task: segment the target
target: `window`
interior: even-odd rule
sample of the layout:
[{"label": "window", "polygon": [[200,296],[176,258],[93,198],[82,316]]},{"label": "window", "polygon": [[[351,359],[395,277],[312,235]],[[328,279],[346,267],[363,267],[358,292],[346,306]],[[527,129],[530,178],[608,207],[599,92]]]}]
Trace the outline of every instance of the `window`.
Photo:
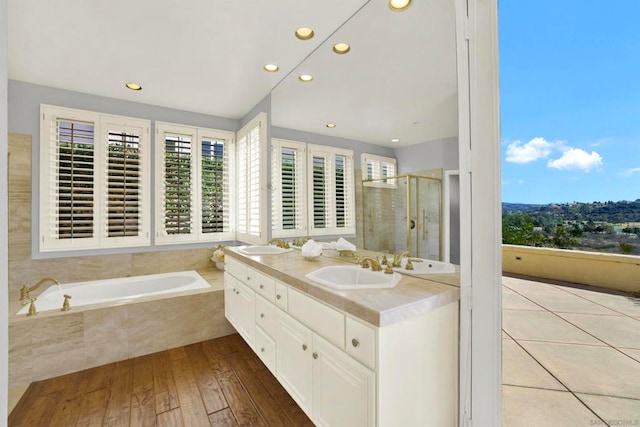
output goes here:
[{"label": "window", "polygon": [[308,192],[311,196],[308,201],[308,208],[310,212],[310,228],[309,235],[350,234],[355,234],[355,211],[353,169],[353,151],[309,144],[307,161],[310,179],[308,179]]},{"label": "window", "polygon": [[232,222],[232,213],[230,208],[231,192],[231,171],[233,154],[233,132],[205,129],[160,122],[156,122],[156,185],[158,189],[156,199],[156,244],[164,244],[186,242],[216,241],[233,240]]},{"label": "window", "polygon": [[149,158],[150,154],[149,131],[150,125],[149,121],[52,106],[41,105],[40,181],[40,252],[52,251],[149,245]]},{"label": "window", "polygon": [[306,204],[306,144],[299,142],[276,139],[271,140],[272,208],[272,237],[285,237],[306,235],[307,231]]},{"label": "window", "polygon": [[266,216],[266,170],[261,163],[267,158],[266,145],[266,121],[267,117],[265,113],[261,113],[237,132],[237,239],[252,244],[266,242],[267,235],[266,230],[267,225]]},{"label": "window", "polygon": [[396,188],[396,184],[395,179],[386,179],[391,177],[395,177],[397,173],[396,159],[392,158],[363,153],[361,158],[363,186],[368,186],[386,188]]}]

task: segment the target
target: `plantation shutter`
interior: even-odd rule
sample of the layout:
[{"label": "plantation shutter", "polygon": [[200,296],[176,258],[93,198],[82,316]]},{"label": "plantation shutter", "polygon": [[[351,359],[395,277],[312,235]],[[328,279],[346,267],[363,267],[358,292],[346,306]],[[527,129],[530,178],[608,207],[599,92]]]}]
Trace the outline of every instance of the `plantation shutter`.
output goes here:
[{"label": "plantation shutter", "polygon": [[197,137],[195,128],[179,126],[156,122],[156,148],[157,152],[156,157],[157,183],[160,189],[159,201],[156,205],[157,214],[156,227],[156,242],[161,244],[193,241],[197,236],[196,219],[197,212],[196,195],[196,167]]},{"label": "plantation shutter", "polygon": [[353,159],[351,151],[313,145],[309,145],[309,168],[311,172],[311,177],[309,185],[309,192],[313,195],[310,199],[311,221],[311,228],[310,235],[347,234],[355,234],[355,210],[353,172]]},{"label": "plantation shutter", "polygon": [[260,177],[261,162],[260,153],[260,126],[256,126],[249,132],[248,139],[248,183],[247,187],[249,200],[248,212],[247,213],[249,220],[248,234],[255,236],[261,236],[260,221],[261,198],[260,195],[261,186]]},{"label": "plantation shutter", "polygon": [[292,141],[272,140],[271,168],[272,174],[272,237],[285,237],[306,234],[306,203],[305,196],[306,156],[305,144]]},{"label": "plantation shutter", "polygon": [[201,202],[201,214],[200,218],[202,239],[207,240],[231,240],[233,237],[231,229],[231,211],[230,207],[231,189],[231,157],[233,146],[231,137],[225,138],[209,136],[199,136],[201,158],[200,162]]},{"label": "plantation shutter", "polygon": [[112,248],[148,244],[149,210],[148,139],[149,121],[52,106],[41,104],[40,179],[40,252],[100,248]]},{"label": "plantation shutter", "polygon": [[142,213],[142,201],[141,136],[139,132],[120,130],[107,130],[108,143],[107,147],[106,200],[107,207],[106,226],[108,237],[116,237],[139,236],[142,231],[141,217]]},{"label": "plantation shutter", "polygon": [[69,239],[73,240],[93,238],[95,234],[96,218],[95,193],[95,128],[94,123],[75,120],[60,119],[56,118],[52,122],[55,147],[54,167],[49,170],[53,171],[51,178],[56,184],[50,201],[52,209],[55,213],[51,229],[54,233],[55,238],[61,240]]},{"label": "plantation shutter", "polygon": [[392,158],[363,153],[361,159],[361,164],[366,165],[366,170],[363,168],[363,181],[372,180],[367,182],[363,182],[364,186],[387,188],[396,188],[396,183],[394,178],[397,174],[396,163],[397,165],[396,159]]},{"label": "plantation shutter", "polygon": [[237,153],[237,239],[250,243],[265,243],[267,234],[266,211],[264,207],[266,203],[266,175],[262,163],[266,158],[266,130],[265,126],[266,120],[266,113],[261,113],[238,132]]}]

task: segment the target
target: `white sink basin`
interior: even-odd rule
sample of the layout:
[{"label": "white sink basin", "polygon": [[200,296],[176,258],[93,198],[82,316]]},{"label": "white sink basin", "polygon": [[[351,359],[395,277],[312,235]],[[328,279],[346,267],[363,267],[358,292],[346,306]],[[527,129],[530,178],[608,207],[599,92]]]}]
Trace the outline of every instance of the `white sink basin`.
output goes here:
[{"label": "white sink basin", "polygon": [[286,249],[271,245],[267,246],[261,245],[263,246],[247,246],[238,248],[238,251],[244,254],[249,255],[269,255],[286,253],[295,250],[291,248]]},{"label": "white sink basin", "polygon": [[402,276],[398,273],[386,274],[382,271],[376,272],[357,266],[327,266],[319,269],[307,274],[306,277],[319,283],[332,288],[341,290],[360,289],[392,288],[401,281]]},{"label": "white sink basin", "polygon": [[[394,268],[395,271],[401,272],[405,272],[408,274],[449,274],[455,272],[455,267],[453,264],[444,262],[426,259],[412,258],[413,271],[404,269],[408,260],[404,257],[401,263],[401,267]],[[413,260],[421,260],[421,262],[413,261]]]}]

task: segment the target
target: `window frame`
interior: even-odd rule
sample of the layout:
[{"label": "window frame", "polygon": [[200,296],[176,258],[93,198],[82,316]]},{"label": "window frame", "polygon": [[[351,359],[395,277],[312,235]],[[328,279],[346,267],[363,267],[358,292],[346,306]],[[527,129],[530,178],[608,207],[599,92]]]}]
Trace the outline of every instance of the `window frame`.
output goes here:
[{"label": "window frame", "polygon": [[[271,197],[272,203],[271,207],[272,217],[271,227],[272,237],[284,238],[289,237],[305,236],[307,232],[308,215],[307,190],[306,180],[308,175],[307,170],[307,144],[302,142],[295,141],[277,138],[271,138]],[[282,178],[282,165],[281,158],[283,149],[295,150],[298,154],[295,161],[297,167],[295,180],[301,184],[295,186],[294,190],[297,201],[295,209],[298,214],[296,215],[297,223],[295,228],[291,229],[284,229],[282,226],[282,219],[284,215],[282,211],[282,190],[281,186]]]},{"label": "window frame", "polygon": [[[397,189],[397,184],[395,179],[386,179],[397,176],[397,160],[394,158],[365,153],[361,153],[362,182],[363,186],[371,187]],[[385,176],[383,172],[385,164],[392,169],[391,174]],[[369,176],[369,167],[370,163],[373,167],[373,171],[372,176]]]},{"label": "window frame", "polygon": [[[313,144],[307,144],[307,182],[308,236],[351,235],[356,234],[355,189],[355,175],[353,155],[354,151],[345,149]],[[328,223],[326,227],[316,227],[314,223],[314,181],[313,177],[314,169],[314,157],[321,157],[332,160],[332,166],[328,168],[330,177],[325,178],[325,189],[328,193],[325,197],[326,208],[330,211],[326,214],[325,218]],[[344,182],[345,196],[344,204],[345,214],[345,227],[338,226],[336,216],[337,205],[336,200],[336,180],[335,161],[338,156],[345,158]]]},{"label": "window frame", "polygon": [[[233,164],[235,156],[235,132],[197,127],[173,123],[155,121],[155,130],[155,245],[161,245],[206,242],[217,242],[234,240],[234,211],[231,207],[234,189]],[[165,227],[165,158],[166,149],[165,144],[167,134],[186,136],[190,137],[190,180],[191,227],[189,233],[180,233],[172,234],[168,233]],[[207,139],[223,140],[225,144],[224,155],[227,161],[227,188],[228,230],[214,233],[204,233],[202,229],[202,141]]]},{"label": "window frame", "polygon": [[[85,110],[40,104],[40,154],[39,199],[39,249],[40,253],[109,248],[119,248],[150,245],[150,178],[151,160],[150,120],[106,114]],[[58,165],[57,151],[58,133],[52,133],[52,122],[59,120],[79,121],[93,124],[93,158],[92,181],[93,185],[92,200],[92,237],[73,239],[61,239],[54,236],[57,224],[55,219],[57,214],[55,208],[59,203],[57,190],[53,188],[58,181],[58,173],[53,170]],[[108,237],[108,216],[107,184],[108,174],[108,132],[114,128],[118,131],[125,129],[139,131],[140,161],[140,189],[138,235],[128,236]]]}]

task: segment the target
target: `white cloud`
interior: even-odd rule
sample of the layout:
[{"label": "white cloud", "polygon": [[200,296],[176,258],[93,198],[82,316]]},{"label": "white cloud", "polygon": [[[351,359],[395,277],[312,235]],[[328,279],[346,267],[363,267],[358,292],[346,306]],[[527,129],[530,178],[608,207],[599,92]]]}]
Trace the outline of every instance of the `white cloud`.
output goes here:
[{"label": "white cloud", "polygon": [[521,179],[517,182],[520,184],[523,184],[525,181]]},{"label": "white cloud", "polygon": [[637,173],[640,174],[640,167],[635,168],[629,169],[623,172],[622,175],[628,177],[632,176]]},{"label": "white cloud", "polygon": [[584,150],[577,148],[567,148],[559,159],[549,160],[547,164],[548,167],[560,170],[581,170],[585,172],[588,172],[599,169],[603,164],[603,159],[597,152],[593,151],[590,154]]},{"label": "white cloud", "polygon": [[547,157],[552,153],[553,144],[540,137],[537,137],[524,144],[518,140],[508,145],[506,153],[506,161],[521,164],[529,163],[538,159]]}]

